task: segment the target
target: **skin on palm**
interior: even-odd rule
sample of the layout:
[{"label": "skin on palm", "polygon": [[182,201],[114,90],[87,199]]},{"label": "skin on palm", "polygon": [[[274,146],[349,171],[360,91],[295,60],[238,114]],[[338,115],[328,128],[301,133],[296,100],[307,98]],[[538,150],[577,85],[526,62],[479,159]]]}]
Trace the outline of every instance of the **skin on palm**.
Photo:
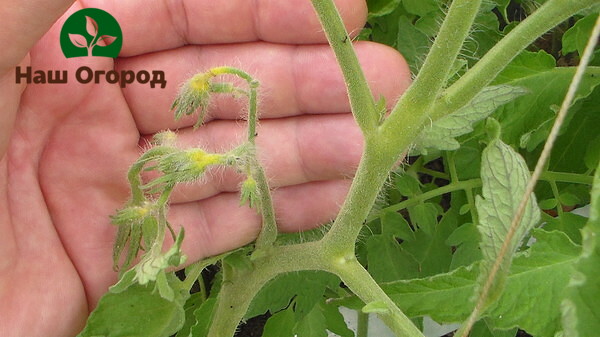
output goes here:
[{"label": "skin on palm", "polygon": [[[235,143],[244,128],[239,119],[241,102],[225,98],[216,99],[209,114],[212,120],[198,132],[191,132],[192,118],[174,123],[168,109],[180,83],[194,73],[216,65],[233,64],[254,73],[261,82],[261,116],[269,118],[261,122],[257,140],[262,160],[275,188],[274,199],[280,225],[287,231],[310,228],[333,217],[348,188],[347,177],[351,176],[361,151],[361,140],[350,113],[341,77],[328,45],[289,46],[263,42],[247,42],[260,39],[273,42],[308,43],[323,42],[323,37],[308,1],[259,2],[256,8],[241,0],[229,7],[210,1],[183,3],[182,7],[162,7],[168,2],[146,3],[135,1],[120,4],[86,0],[83,6],[104,8],[118,19],[127,39],[122,54],[130,57],[121,59],[91,58],[64,59],[57,43],[61,25],[70,14],[81,8],[81,3],[74,4],[30,51],[30,63],[33,69],[66,69],[72,77],[78,67],[86,65],[93,69],[165,69],[168,84],[165,90],[135,84],[122,91],[117,85],[68,83],[59,85],[31,85],[25,89],[14,84],[14,66],[8,67],[2,79],[2,131],[10,129],[12,110],[21,97],[8,151],[0,161],[0,208],[9,212],[0,212],[0,252],[5,259],[0,265],[0,316],[17,335],[47,335],[52,330],[58,336],[71,335],[81,328],[86,316],[116,277],[112,269],[111,253],[115,230],[107,218],[129,198],[125,172],[139,154],[147,138],[155,132],[168,128],[179,128],[182,146],[200,144],[220,151]],[[175,193],[170,219],[176,226],[186,224],[187,237],[183,248],[191,261],[237,247],[253,240],[259,230],[260,219],[252,210],[238,206],[238,176],[227,172],[220,177],[181,187]],[[408,85],[407,67],[397,53],[385,47],[371,44],[359,44],[358,50],[374,92],[387,97],[390,102]],[[361,1],[339,1],[351,31],[363,24],[365,9]],[[200,44],[237,41],[246,43],[238,45],[181,47],[185,44]],[[223,13],[224,18],[216,15],[196,20],[203,13]],[[399,78],[389,79],[382,72],[404,74]]]}]

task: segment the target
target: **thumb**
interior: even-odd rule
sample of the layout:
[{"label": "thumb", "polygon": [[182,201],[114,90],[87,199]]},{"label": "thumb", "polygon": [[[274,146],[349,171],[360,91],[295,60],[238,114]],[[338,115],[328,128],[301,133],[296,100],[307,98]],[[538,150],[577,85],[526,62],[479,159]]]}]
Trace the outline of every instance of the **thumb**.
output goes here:
[{"label": "thumb", "polygon": [[0,8],[0,18],[3,18],[0,28],[0,46],[4,47],[0,55],[0,160],[4,157],[19,102],[20,95],[24,86],[15,84],[14,77],[14,69],[24,58],[30,49],[68,8],[74,0],[9,0],[3,2]]},{"label": "thumb", "polygon": [[0,75],[4,75],[8,71],[19,63],[25,56],[29,50],[51,26],[67,9],[73,2],[73,0],[29,0],[23,1],[12,0],[4,2],[0,9],[0,17],[4,18],[0,32],[0,46],[7,47],[2,52],[2,56],[0,56]]}]

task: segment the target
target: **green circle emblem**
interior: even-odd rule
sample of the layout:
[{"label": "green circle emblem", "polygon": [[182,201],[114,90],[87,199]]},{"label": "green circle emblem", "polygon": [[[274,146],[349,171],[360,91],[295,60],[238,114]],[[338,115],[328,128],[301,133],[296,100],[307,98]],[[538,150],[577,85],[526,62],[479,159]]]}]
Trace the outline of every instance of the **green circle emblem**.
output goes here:
[{"label": "green circle emblem", "polygon": [[60,42],[63,53],[66,58],[88,56],[96,56],[116,58],[121,50],[123,40],[120,26],[114,17],[105,11],[95,8],[86,8],[73,13],[65,22],[61,30],[60,37]]}]

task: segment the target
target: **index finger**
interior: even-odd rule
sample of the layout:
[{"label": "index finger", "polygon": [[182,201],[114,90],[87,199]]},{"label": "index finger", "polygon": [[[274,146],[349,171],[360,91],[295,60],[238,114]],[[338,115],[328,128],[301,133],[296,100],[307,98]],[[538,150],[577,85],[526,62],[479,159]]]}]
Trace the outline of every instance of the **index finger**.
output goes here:
[{"label": "index finger", "polygon": [[[128,1],[96,1],[85,1],[84,7],[99,7],[111,13],[120,23],[125,39],[120,56],[131,56],[151,52],[175,48],[189,44],[216,44],[255,41],[259,40],[278,43],[315,43],[327,41],[310,0],[229,0],[225,1],[205,0],[153,1],[136,0]],[[334,0],[349,31],[356,32],[364,25],[367,11],[365,0]]]}]

